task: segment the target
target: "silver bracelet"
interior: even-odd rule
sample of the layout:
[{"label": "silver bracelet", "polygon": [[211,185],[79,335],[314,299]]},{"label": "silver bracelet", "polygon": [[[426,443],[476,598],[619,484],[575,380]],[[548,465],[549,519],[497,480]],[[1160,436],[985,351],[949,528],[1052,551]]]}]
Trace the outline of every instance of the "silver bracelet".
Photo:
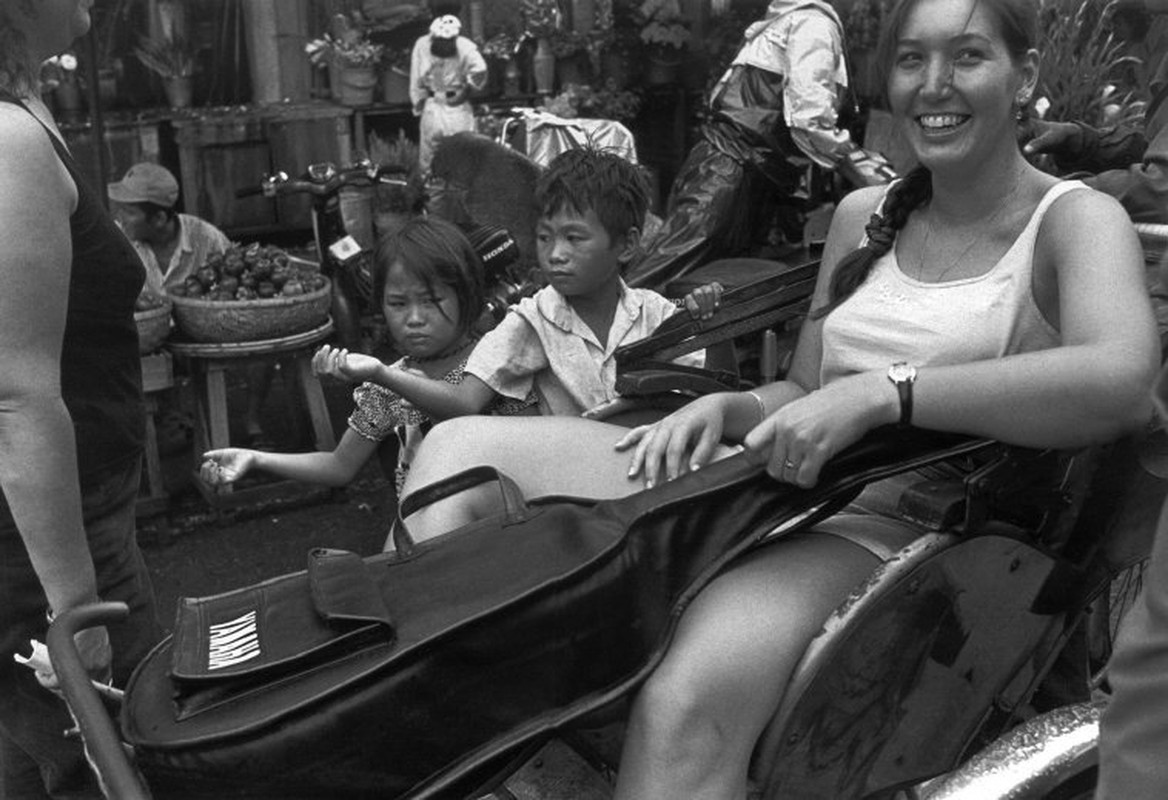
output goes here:
[{"label": "silver bracelet", "polygon": [[768,416],[766,408],[763,398],[756,392],[750,389],[747,393],[754,398],[758,406],[760,414],[760,424]]}]

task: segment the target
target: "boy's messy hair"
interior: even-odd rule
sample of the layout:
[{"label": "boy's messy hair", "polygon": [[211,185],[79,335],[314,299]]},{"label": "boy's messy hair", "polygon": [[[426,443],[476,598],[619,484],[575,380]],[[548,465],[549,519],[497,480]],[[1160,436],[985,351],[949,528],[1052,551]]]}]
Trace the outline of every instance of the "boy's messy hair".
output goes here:
[{"label": "boy's messy hair", "polygon": [[580,215],[593,211],[613,241],[626,236],[631,228],[642,229],[649,206],[649,185],[640,168],[614,152],[590,147],[568,149],[553,159],[539,179],[536,189],[536,202],[542,217],[547,218],[567,209]]},{"label": "boy's messy hair", "polygon": [[432,217],[411,217],[399,227],[382,235],[376,250],[375,296],[383,299],[388,273],[393,264],[400,262],[404,269],[416,277],[432,290],[436,284],[450,286],[458,300],[460,315],[457,325],[461,333],[469,333],[474,327],[485,304],[482,264],[476,252],[460,229],[446,220]]}]

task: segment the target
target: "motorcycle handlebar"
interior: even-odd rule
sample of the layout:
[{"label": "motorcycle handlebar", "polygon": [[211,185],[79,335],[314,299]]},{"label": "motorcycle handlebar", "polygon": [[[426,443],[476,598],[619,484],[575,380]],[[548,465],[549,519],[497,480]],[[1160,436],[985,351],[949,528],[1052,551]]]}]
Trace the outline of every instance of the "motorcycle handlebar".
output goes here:
[{"label": "motorcycle handlebar", "polygon": [[70,609],[56,616],[48,629],[47,645],[52,663],[69,706],[75,718],[87,748],[110,796],[130,800],[148,800],[149,795],[142,786],[123,748],[120,735],[92,684],[75,645],[74,634],[83,629],[120,622],[128,616],[129,610],[125,603],[103,602]]},{"label": "motorcycle handlebar", "polygon": [[[385,182],[400,182],[403,186],[406,181],[407,169],[396,165],[383,165],[373,166],[355,165],[338,170],[331,168],[320,178],[311,177],[311,171],[308,176],[294,179],[281,172],[271,176],[267,176],[259,186],[246,187],[236,191],[235,196],[241,198],[258,195],[273,197],[302,193],[320,197],[327,197],[347,186],[370,186]],[[397,181],[386,181],[385,178],[397,177]]]}]

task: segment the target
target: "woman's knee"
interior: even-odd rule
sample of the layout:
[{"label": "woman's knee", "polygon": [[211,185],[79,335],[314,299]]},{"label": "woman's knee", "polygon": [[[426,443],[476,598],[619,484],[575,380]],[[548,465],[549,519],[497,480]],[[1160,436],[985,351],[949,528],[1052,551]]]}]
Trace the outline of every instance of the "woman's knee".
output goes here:
[{"label": "woman's knee", "polygon": [[726,718],[726,709],[713,700],[723,689],[712,676],[704,676],[687,669],[679,670],[658,668],[648,679],[639,691],[633,710],[632,725],[639,730],[651,749],[681,763],[691,764],[694,759],[720,761],[729,743],[732,721]]}]

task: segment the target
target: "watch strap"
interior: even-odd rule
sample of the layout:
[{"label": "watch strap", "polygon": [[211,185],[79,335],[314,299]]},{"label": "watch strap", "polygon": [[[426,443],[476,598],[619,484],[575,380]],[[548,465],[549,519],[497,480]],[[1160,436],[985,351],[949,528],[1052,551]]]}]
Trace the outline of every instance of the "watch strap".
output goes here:
[{"label": "watch strap", "polygon": [[906,427],[911,425],[913,406],[913,381],[909,380],[900,380],[895,383],[898,392],[900,405],[900,416],[898,424],[902,427]]}]

